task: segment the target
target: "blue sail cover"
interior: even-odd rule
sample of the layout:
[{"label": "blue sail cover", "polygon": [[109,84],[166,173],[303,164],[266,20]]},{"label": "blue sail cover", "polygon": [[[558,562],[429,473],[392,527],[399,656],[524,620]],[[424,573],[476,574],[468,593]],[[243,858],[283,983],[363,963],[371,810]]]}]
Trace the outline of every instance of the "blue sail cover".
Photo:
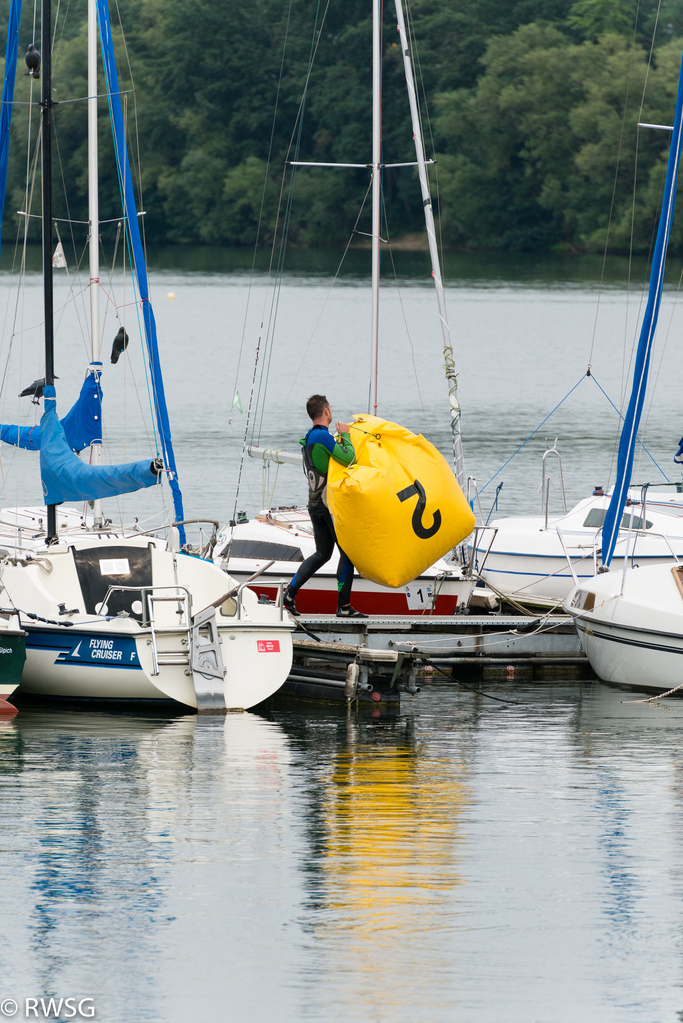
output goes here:
[{"label": "blue sail cover", "polygon": [[40,424],[41,434],[40,465],[44,496],[46,505],[60,504],[66,501],[86,501],[121,495],[154,485],[158,482],[158,476],[151,469],[151,461],[147,460],[111,466],[92,465],[82,462],[70,448],[56,411],[55,388],[47,385],[44,389],[44,410]]},{"label": "blue sail cover", "polygon": [[647,305],[642,325],[636,354],[632,387],[628,408],[623,422],[618,454],[616,483],[602,530],[602,562],[609,567],[616,544],[631,480],[636,442],[646,391],[651,355],[661,301],[666,256],[675,206],[677,181],[680,161],[683,130],[683,57],[680,71],[674,123],[669,154],[662,209],[653,258]]},{"label": "blue sail cover", "polygon": [[[97,0],[98,18],[104,70],[109,98],[119,181],[133,255],[141,302],[155,410],[165,467],[169,470],[169,484],[172,492],[176,521],[184,518],[182,494],[179,486],[159,356],[155,319],[150,301],[145,259],[140,234],[132,179],[126,144],[125,129],[119,91],[119,84],[114,55],[110,18],[107,0]],[[181,545],[186,540],[184,527],[180,526],[179,531]]]},{"label": "blue sail cover", "polygon": [[[61,421],[68,446],[75,452],[79,452],[93,444],[102,442],[102,392],[98,372],[89,372],[84,380],[79,397],[68,413]],[[0,425],[0,441],[29,450],[41,450],[41,425],[32,426]],[[98,362],[95,366],[102,366]]]},{"label": "blue sail cover", "polygon": [[16,75],[19,35],[19,28],[22,5],[22,0],[11,0],[6,48],[5,69],[2,98],[2,108],[0,112],[0,239],[2,219],[4,212],[8,167],[10,131]]}]

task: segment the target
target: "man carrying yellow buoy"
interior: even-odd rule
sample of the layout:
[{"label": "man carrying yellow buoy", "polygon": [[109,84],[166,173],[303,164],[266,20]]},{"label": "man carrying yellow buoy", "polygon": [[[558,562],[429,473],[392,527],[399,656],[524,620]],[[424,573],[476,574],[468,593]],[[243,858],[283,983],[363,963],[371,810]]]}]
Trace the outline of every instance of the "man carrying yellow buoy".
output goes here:
[{"label": "man carrying yellow buoy", "polygon": [[[306,409],[312,423],[311,428],[301,442],[309,490],[308,508],[312,524],[316,548],[315,553],[305,560],[291,581],[284,596],[284,606],[292,615],[299,615],[295,603],[296,593],[331,557],[337,541],[334,524],[326,503],[327,478],[330,459],[345,467],[350,465],[355,458],[354,448],[349,435],[349,425],[342,422],[335,424],[340,440],[336,442],[328,429],[332,421],[330,404],[324,395],[314,394],[307,400]],[[340,557],[337,570],[338,598],[337,617],[366,618],[367,616],[353,608],[350,603],[354,567],[338,543]]]}]

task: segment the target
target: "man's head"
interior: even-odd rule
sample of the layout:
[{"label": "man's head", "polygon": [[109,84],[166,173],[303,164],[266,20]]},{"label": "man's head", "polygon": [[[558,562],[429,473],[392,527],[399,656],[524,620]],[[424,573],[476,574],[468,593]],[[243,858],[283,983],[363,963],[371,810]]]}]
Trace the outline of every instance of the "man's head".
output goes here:
[{"label": "man's head", "polygon": [[324,395],[314,394],[308,400],[306,404],[306,411],[310,418],[314,422],[321,422],[328,427],[332,420],[332,415],[329,401]]}]

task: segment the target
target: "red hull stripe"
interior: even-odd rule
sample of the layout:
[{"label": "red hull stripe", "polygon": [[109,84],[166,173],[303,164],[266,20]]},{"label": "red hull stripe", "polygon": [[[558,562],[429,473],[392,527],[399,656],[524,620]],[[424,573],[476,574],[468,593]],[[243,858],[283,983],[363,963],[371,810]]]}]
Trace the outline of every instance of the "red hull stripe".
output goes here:
[{"label": "red hull stripe", "polygon": [[[416,617],[421,611],[409,609],[405,592],[364,592],[360,590],[353,590],[351,600],[352,604],[357,610],[372,616],[393,616],[402,615]],[[305,587],[298,592],[296,599],[297,610],[304,614],[335,614],[337,607],[337,593],[331,590],[313,589]],[[454,613],[457,605],[457,594],[441,594],[437,597],[435,609],[429,613],[446,616]],[[270,599],[275,599],[278,589],[255,583],[249,585],[259,596],[263,594]]]}]

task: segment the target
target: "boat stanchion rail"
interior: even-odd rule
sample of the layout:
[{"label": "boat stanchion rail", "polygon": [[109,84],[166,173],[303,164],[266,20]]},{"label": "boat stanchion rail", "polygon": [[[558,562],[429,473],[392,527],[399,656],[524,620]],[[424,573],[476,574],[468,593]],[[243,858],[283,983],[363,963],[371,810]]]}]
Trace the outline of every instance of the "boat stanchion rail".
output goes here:
[{"label": "boat stanchion rail", "polygon": [[195,518],[175,521],[171,522],[171,529],[178,529],[187,525],[196,524],[209,524],[213,526],[213,530],[211,535],[205,544],[203,530],[200,529],[200,534],[199,547],[196,552],[189,543],[184,545],[188,553],[195,553],[204,560],[212,560],[214,550],[217,542],[220,525],[219,521],[209,518]]}]

